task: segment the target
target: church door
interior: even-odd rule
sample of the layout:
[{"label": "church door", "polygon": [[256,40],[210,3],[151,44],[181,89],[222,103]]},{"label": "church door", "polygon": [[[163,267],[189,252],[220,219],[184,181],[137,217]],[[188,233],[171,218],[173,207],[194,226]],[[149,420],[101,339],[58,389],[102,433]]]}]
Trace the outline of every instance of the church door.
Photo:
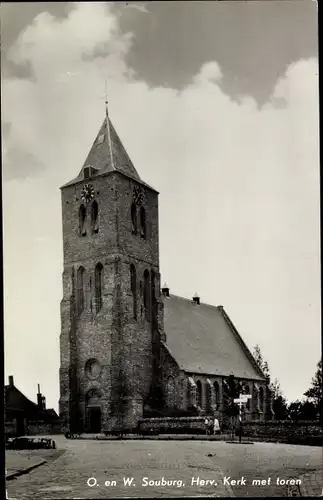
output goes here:
[{"label": "church door", "polygon": [[93,408],[89,408],[89,432],[92,433],[100,433],[101,431],[101,409],[98,407],[91,407]]}]

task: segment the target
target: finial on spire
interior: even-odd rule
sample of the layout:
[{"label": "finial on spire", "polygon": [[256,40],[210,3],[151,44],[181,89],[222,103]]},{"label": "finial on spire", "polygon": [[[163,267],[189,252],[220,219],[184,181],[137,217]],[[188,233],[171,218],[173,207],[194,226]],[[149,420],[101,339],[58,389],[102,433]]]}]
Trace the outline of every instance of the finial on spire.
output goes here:
[{"label": "finial on spire", "polygon": [[107,80],[105,77],[105,99],[106,113],[107,119],[108,117],[108,100],[107,85]]},{"label": "finial on spire", "polygon": [[115,169],[114,164],[113,157],[111,140],[110,123],[108,109],[108,101],[107,84],[107,80],[105,77],[105,95],[106,115],[106,126],[108,138],[109,148],[110,154],[111,166],[114,170]]}]

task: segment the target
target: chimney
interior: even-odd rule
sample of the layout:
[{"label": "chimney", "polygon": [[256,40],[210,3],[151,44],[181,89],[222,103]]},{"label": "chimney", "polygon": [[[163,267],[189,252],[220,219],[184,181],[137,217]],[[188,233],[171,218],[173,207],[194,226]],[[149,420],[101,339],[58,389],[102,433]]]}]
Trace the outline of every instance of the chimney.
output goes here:
[{"label": "chimney", "polygon": [[40,384],[38,384],[37,402],[37,405],[40,410],[42,409],[42,396],[40,392]]},{"label": "chimney", "polygon": [[193,297],[194,304],[195,303],[198,305],[200,305],[200,298],[198,294],[196,292]]},{"label": "chimney", "polygon": [[169,292],[170,290],[167,284],[165,283],[162,289],[162,293],[164,297],[169,297]]},{"label": "chimney", "polygon": [[42,409],[45,410],[46,408],[46,397],[44,396],[42,396]]},{"label": "chimney", "polygon": [[12,375],[10,376],[9,377],[9,386],[13,387],[14,385],[14,379]]}]

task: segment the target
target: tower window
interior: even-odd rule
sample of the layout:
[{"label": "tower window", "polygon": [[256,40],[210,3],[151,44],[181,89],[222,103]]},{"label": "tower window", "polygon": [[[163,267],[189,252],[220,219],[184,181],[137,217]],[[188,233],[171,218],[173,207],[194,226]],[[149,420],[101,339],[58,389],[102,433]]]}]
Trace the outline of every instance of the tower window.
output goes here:
[{"label": "tower window", "polygon": [[85,167],[84,170],[84,178],[85,180],[90,178],[91,176],[91,167]]},{"label": "tower window", "polygon": [[144,272],[144,295],[143,300],[144,298],[144,304],[145,316],[148,321],[149,321],[150,317],[150,293],[149,272],[150,271],[146,270]]},{"label": "tower window", "polygon": [[99,230],[98,217],[99,210],[98,205],[98,203],[94,200],[92,204],[91,214],[92,224],[92,229],[93,233],[97,234]]},{"label": "tower window", "polygon": [[133,318],[136,319],[137,319],[137,292],[136,273],[135,265],[131,264],[130,269],[131,290],[132,295],[133,307]]},{"label": "tower window", "polygon": [[152,269],[151,274],[151,291],[152,311],[152,320],[154,325],[156,325],[157,319],[157,306],[156,297],[155,278],[155,273]]},{"label": "tower window", "polygon": [[86,209],[84,205],[82,204],[79,209],[79,232],[81,236],[85,236],[86,234],[85,224],[86,214]]},{"label": "tower window", "polygon": [[102,302],[103,274],[103,267],[101,263],[96,264],[95,273],[95,295],[96,313],[97,313],[101,310],[102,306]]},{"label": "tower window", "polygon": [[85,270],[83,266],[78,267],[77,276],[77,298],[76,303],[77,311],[78,315],[80,315],[84,309],[84,274]]},{"label": "tower window", "polygon": [[137,233],[137,213],[136,204],[134,203],[132,203],[131,208],[131,212],[132,230],[132,234],[136,235]]},{"label": "tower window", "polygon": [[140,234],[141,238],[146,239],[146,216],[144,207],[141,206],[140,211]]}]

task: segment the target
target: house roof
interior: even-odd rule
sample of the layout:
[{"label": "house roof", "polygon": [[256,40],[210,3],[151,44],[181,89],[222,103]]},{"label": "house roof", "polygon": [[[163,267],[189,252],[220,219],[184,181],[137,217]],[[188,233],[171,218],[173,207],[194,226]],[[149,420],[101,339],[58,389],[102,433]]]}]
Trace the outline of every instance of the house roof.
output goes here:
[{"label": "house roof", "polygon": [[20,411],[31,416],[39,418],[37,419],[51,420],[59,418],[57,414],[54,409],[50,409],[40,410],[37,405],[37,404],[28,399],[16,386],[5,385],[5,409],[9,411]]},{"label": "house roof", "polygon": [[84,168],[90,166],[97,170],[94,176],[98,176],[114,172],[118,172],[154,190],[153,188],[141,180],[118,135],[110,119],[106,116],[102,124],[78,176],[74,179],[62,186],[63,188],[78,182],[84,181]]},{"label": "house roof", "polygon": [[167,347],[181,369],[191,373],[227,376],[232,374],[239,378],[258,380],[265,379],[249,350],[222,307],[218,307],[202,303],[197,304],[191,300],[171,295],[163,298],[164,306],[164,327]]}]

